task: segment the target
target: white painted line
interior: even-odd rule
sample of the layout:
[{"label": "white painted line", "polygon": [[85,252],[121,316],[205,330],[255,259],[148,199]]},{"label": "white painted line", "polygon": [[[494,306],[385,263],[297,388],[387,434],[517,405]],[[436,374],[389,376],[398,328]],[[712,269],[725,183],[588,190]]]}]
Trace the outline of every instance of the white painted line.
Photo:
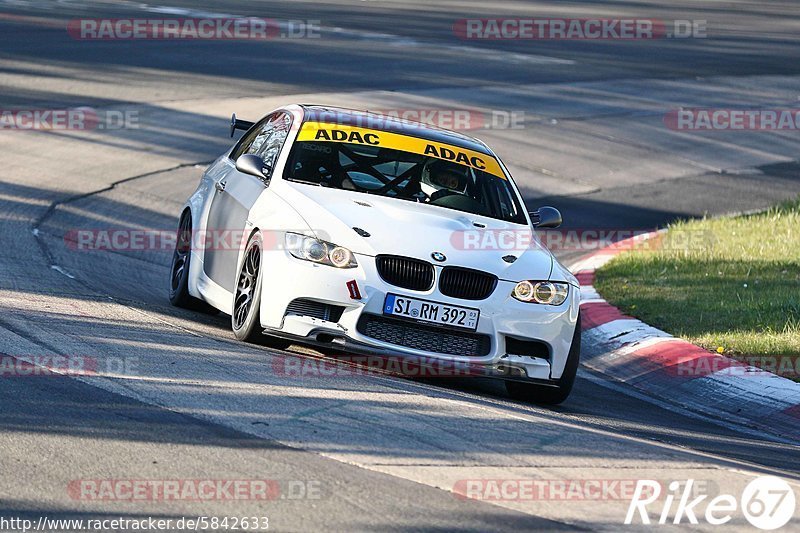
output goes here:
[{"label": "white painted line", "polygon": [[600,268],[606,264],[618,254],[612,253],[600,253],[584,259],[574,264],[571,269],[575,273],[582,273],[594,271]]},{"label": "white painted line", "polygon": [[591,300],[596,300],[605,301],[599,294],[593,286],[589,285],[585,285],[580,288],[581,299],[581,303],[585,303]]},{"label": "white painted line", "polygon": [[617,349],[616,352],[622,354],[630,354],[639,350],[652,347],[657,344],[680,341],[681,342],[687,342],[667,334],[664,336],[658,336],[648,337],[641,340],[633,342]]},{"label": "white painted line", "polygon": [[52,265],[51,268],[52,269],[71,279],[76,279],[75,276],[71,274],[67,271],[61,267],[57,265]]}]

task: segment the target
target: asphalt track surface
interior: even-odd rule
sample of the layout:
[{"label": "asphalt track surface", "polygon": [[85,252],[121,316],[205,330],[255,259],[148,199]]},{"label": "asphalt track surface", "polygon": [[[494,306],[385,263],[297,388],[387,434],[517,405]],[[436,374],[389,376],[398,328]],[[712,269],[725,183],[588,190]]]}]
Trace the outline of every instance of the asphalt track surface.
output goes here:
[{"label": "asphalt track surface", "polygon": [[[474,131],[506,159],[530,206],[555,204],[571,228],[652,229],[677,218],[758,209],[800,193],[797,131],[688,133],[668,130],[663,113],[679,107],[793,108],[800,94],[799,8],[792,2],[679,2],[666,9],[655,2],[486,3],[469,1],[187,2],[45,2],[0,0],[0,103],[3,109],[44,109],[77,106],[135,113],[135,127],[116,130],[25,132],[0,130],[0,307],[0,351],[7,356],[86,355],[101,361],[101,376],[0,379],[0,516],[97,518],[268,515],[273,530],[497,530],[620,529],[628,501],[476,501],[456,498],[450,490],[464,479],[699,479],[721,492],[736,493],[756,474],[773,473],[799,481],[798,444],[682,410],[669,402],[646,397],[584,370],[565,405],[547,408],[512,402],[497,384],[473,380],[425,382],[370,375],[300,379],[275,372],[283,358],[310,352],[300,346],[286,352],[234,342],[227,319],[170,308],[165,291],[170,252],[77,252],[63,238],[73,229],[129,228],[173,229],[179,209],[207,163],[228,147],[226,120],[232,111],[251,119],[287,102],[326,103],[373,109],[474,108],[525,112],[524,128]],[[66,21],[82,17],[202,16],[206,13],[322,21],[320,38],[255,42],[94,42],[71,39],[65,31]],[[708,38],[625,42],[464,42],[452,33],[456,18],[505,16],[624,17],[708,20]],[[254,479],[318,489],[314,497],[284,497],[271,501],[89,501],[69,492],[70,481],[90,479]],[[558,252],[566,263],[580,254],[576,250]],[[746,528],[740,513],[728,527]]]}]

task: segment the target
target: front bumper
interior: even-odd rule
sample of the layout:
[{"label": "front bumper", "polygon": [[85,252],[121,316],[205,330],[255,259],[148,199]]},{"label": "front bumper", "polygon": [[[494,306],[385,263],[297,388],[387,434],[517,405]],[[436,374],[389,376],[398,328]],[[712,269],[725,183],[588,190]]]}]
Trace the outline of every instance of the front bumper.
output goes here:
[{"label": "front bumper", "polygon": [[[478,301],[457,299],[440,294],[436,283],[429,291],[407,290],[384,282],[378,274],[374,258],[357,254],[358,268],[340,269],[296,259],[279,249],[265,254],[262,293],[261,322],[267,333],[327,347],[339,347],[344,351],[378,355],[415,357],[422,361],[435,360],[483,368],[483,374],[510,379],[538,380],[545,384],[561,377],[565,366],[577,320],[579,304],[579,291],[572,286],[568,299],[558,307],[519,302],[510,296],[515,284],[501,280],[494,291],[487,299]],[[475,334],[487,336],[490,343],[485,355],[469,356],[422,350],[379,340],[364,334],[358,328],[359,319],[368,315],[381,317],[387,292],[459,306],[479,309],[481,314]],[[284,315],[291,301],[301,298],[344,308],[341,318],[335,322],[309,316]],[[538,341],[547,347],[548,356],[533,356],[508,353],[509,338],[524,341]],[[357,283],[361,298],[353,299],[347,284],[353,281]],[[442,333],[458,334],[453,328],[441,328]],[[437,280],[441,267],[435,264]]]}]

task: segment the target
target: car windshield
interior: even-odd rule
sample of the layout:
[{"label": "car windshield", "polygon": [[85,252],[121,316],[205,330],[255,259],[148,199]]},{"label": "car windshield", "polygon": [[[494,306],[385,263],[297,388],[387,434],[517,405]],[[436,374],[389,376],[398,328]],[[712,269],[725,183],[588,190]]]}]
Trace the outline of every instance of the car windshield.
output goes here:
[{"label": "car windshield", "polygon": [[[350,139],[365,142],[336,142],[326,140],[298,140],[293,147],[284,177],[292,181],[422,203],[521,224],[528,223],[509,180],[480,169],[441,158],[442,155],[452,159],[465,154],[429,145],[420,153],[379,146],[375,146],[377,137],[371,138],[364,135]],[[480,154],[482,159],[461,158],[464,162],[486,167],[484,160],[492,160],[494,172],[501,173],[499,165],[491,156]]]}]

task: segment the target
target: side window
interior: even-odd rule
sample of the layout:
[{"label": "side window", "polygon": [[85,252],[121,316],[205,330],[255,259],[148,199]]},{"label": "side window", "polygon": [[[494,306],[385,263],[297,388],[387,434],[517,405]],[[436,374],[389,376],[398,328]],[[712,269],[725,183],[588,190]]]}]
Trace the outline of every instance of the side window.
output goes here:
[{"label": "side window", "polygon": [[261,156],[265,162],[265,167],[273,168],[291,126],[291,116],[284,112],[278,112],[263,119],[241,139],[239,143],[230,154],[230,158],[235,160],[243,154],[255,154]]},{"label": "side window", "polygon": [[276,163],[281,150],[288,135],[291,123],[291,117],[285,113],[279,113],[267,121],[263,128],[256,136],[252,144],[247,149],[245,153],[259,155],[264,161],[264,167],[270,169],[274,169]]},{"label": "side window", "polygon": [[230,157],[235,162],[242,154],[246,153],[246,151],[251,145],[263,126],[266,122],[266,118],[258,124],[245,133],[245,134],[231,152]]}]

